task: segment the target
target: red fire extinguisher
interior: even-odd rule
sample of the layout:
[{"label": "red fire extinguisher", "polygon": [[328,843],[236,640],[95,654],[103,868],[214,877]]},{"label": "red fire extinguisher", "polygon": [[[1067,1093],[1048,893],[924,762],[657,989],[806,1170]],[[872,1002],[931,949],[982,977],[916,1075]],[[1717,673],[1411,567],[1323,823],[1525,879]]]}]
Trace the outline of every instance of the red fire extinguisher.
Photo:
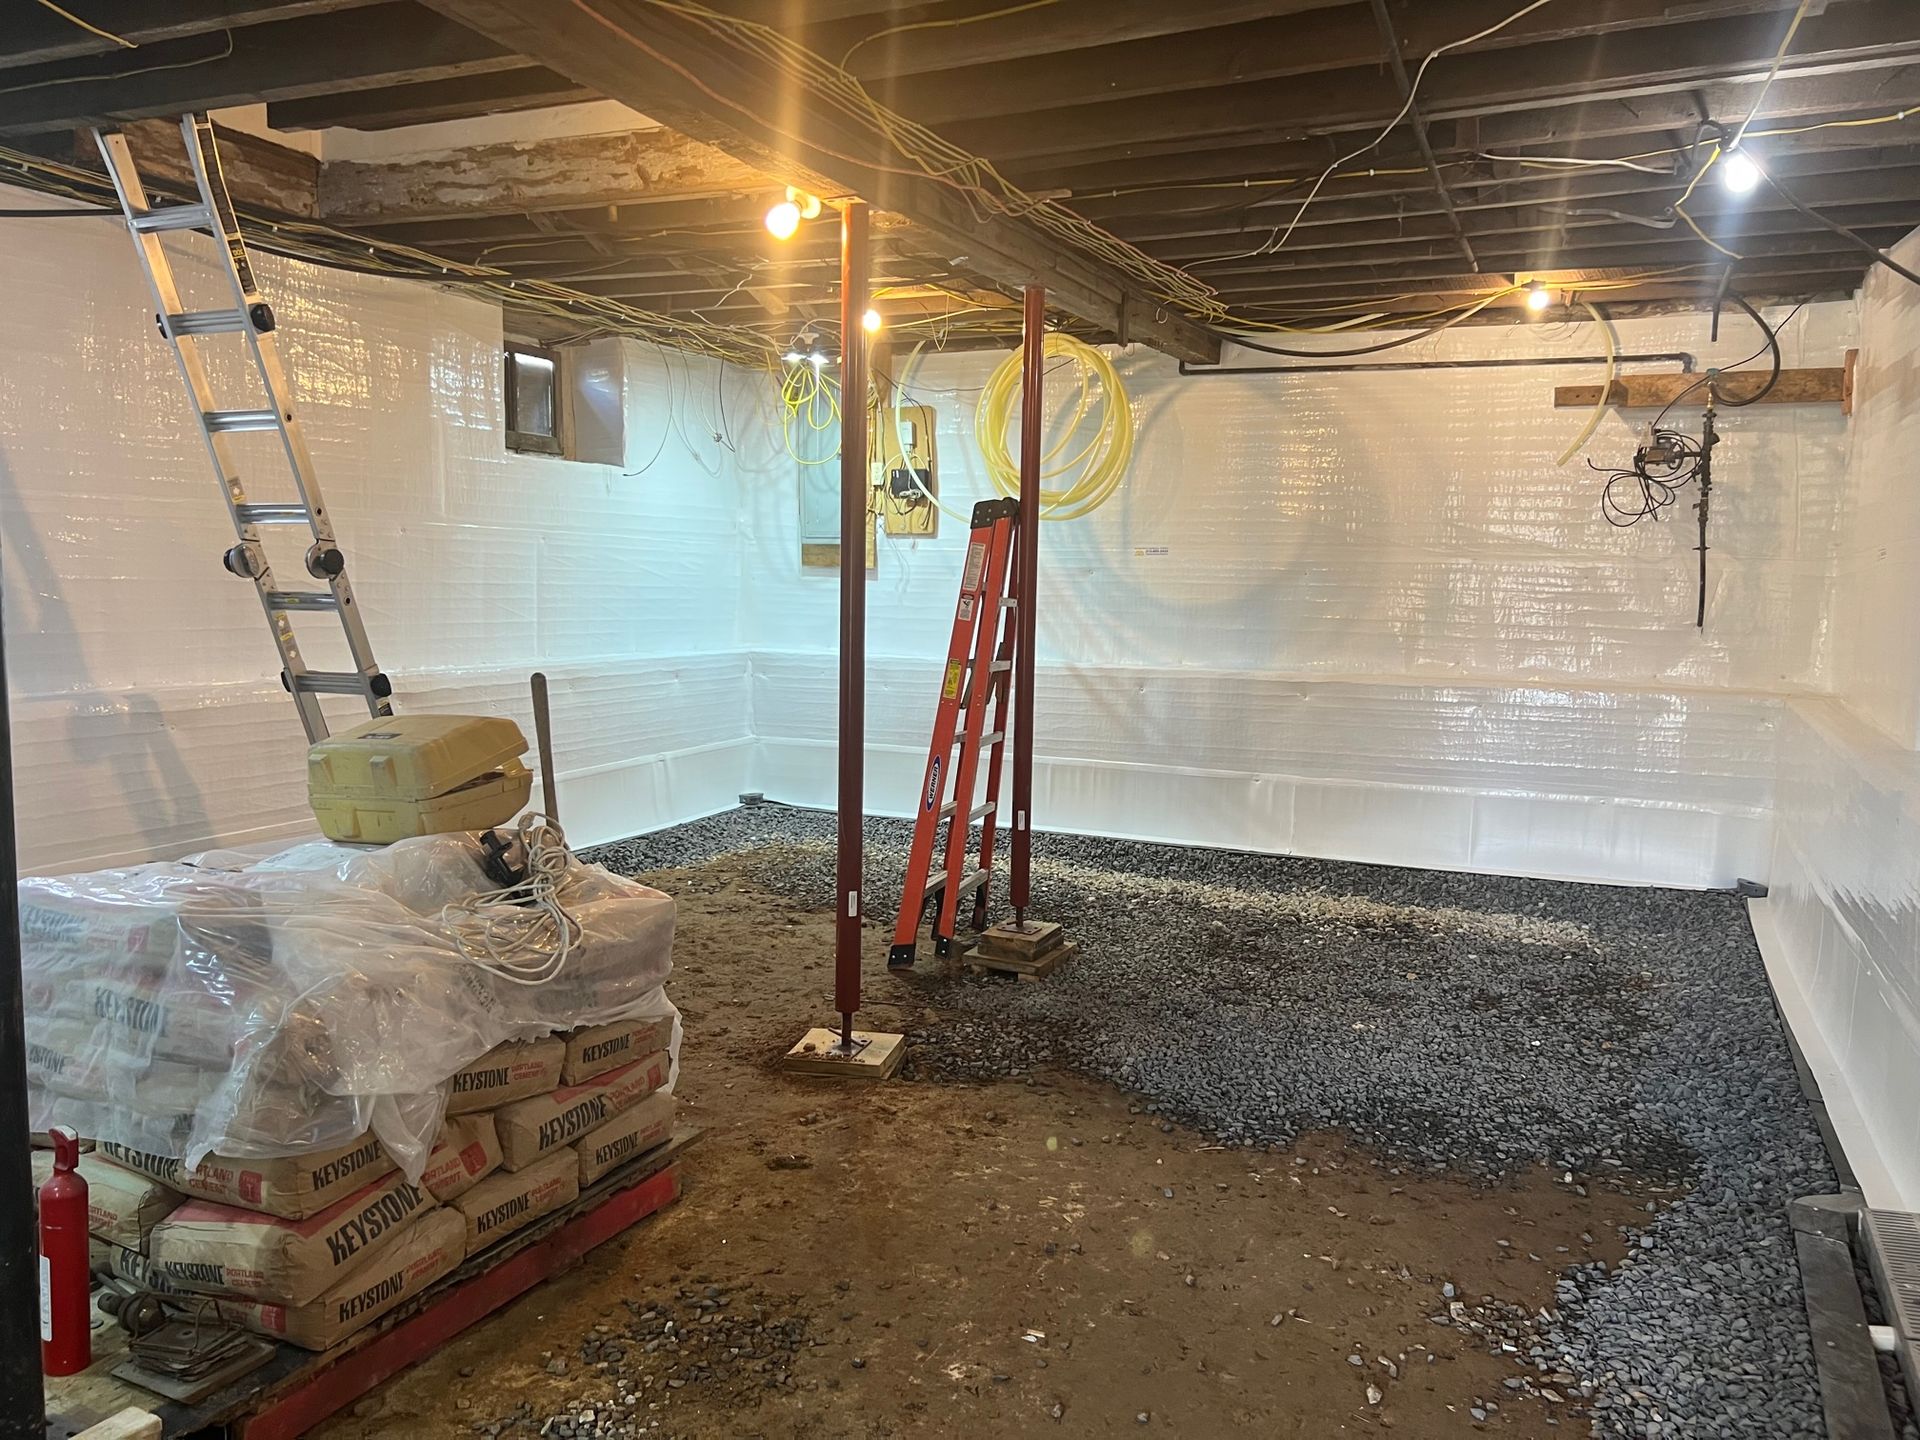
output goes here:
[{"label": "red fire extinguisher", "polygon": [[49,1376],[71,1375],[87,1368],[91,1361],[91,1319],[89,1262],[88,1186],[78,1171],[78,1137],[70,1127],[55,1127],[50,1131],[54,1147],[54,1173],[39,1190],[40,1291],[43,1370]]}]

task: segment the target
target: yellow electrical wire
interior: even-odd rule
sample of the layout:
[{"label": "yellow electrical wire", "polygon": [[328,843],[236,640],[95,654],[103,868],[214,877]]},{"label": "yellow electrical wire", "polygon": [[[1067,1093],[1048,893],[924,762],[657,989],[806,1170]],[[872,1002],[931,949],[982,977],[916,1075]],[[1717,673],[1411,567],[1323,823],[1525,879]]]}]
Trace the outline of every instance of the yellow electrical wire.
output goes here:
[{"label": "yellow electrical wire", "polygon": [[[1078,389],[1064,417],[1055,417],[1060,436],[1042,456],[1039,475],[1041,518],[1047,521],[1081,518],[1107,501],[1118,487],[1130,464],[1134,442],[1131,404],[1117,370],[1103,352],[1070,335],[1054,332],[1046,335],[1043,357],[1070,359],[1078,363]],[[1019,494],[1021,469],[1009,449],[1008,432],[1022,371],[1023,346],[1014,350],[993,372],[979,398],[974,433],[991,481],[1000,494],[1011,499]],[[1075,447],[1076,438],[1097,410],[1097,422],[1090,436]],[[1066,482],[1049,489],[1048,482]]]},{"label": "yellow electrical wire", "polygon": [[1590,302],[1582,300],[1581,304],[1602,333],[1606,348],[1606,371],[1597,401],[1587,420],[1573,441],[1558,457],[1557,464],[1563,467],[1586,445],[1609,407],[1612,387],[1617,371],[1617,349],[1612,327],[1598,309]]},{"label": "yellow electrical wire", "polygon": [[790,363],[781,385],[780,396],[783,411],[782,434],[787,454],[799,464],[813,466],[828,464],[838,457],[841,447],[837,441],[832,449],[817,459],[809,459],[798,452],[793,443],[796,424],[803,423],[816,434],[838,427],[842,416],[838,386],[808,359]]},{"label": "yellow electrical wire", "polygon": [[132,49],[137,47],[136,43],[91,23],[65,9],[51,0],[37,0],[43,7],[83,30],[99,38],[104,39],[124,48]]},{"label": "yellow electrical wire", "polygon": [[987,12],[950,19],[927,20],[890,26],[874,32],[857,41],[846,52],[839,63],[843,70],[856,52],[871,42],[886,36],[920,30],[954,28],[1004,17],[1056,4],[1059,0],[1026,0],[1026,2]]}]

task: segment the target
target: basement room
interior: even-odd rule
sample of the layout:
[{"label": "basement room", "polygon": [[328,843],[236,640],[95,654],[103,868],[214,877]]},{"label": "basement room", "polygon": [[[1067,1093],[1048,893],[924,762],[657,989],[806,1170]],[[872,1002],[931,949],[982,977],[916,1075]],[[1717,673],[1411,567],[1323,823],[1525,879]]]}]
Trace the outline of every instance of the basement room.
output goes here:
[{"label": "basement room", "polygon": [[1880,0],[0,0],[0,843],[16,879],[0,942],[0,1440],[589,1440],[952,1436],[1920,1440],[1920,3]]}]

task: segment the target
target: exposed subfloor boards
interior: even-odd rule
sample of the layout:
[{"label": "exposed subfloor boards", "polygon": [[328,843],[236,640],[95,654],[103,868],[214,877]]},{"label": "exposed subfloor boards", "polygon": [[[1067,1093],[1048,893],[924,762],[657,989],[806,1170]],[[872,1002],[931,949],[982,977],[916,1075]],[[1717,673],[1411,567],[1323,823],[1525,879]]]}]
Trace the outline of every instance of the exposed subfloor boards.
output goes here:
[{"label": "exposed subfloor boards", "polygon": [[[1306,1130],[1341,1129],[1399,1163],[1494,1177],[1548,1164],[1569,1187],[1619,1177],[1672,1194],[1650,1211],[1626,1263],[1569,1268],[1552,1309],[1508,1316],[1494,1342],[1515,1345],[1544,1385],[1565,1374],[1606,1436],[1819,1436],[1822,1415],[1788,1209],[1794,1199],[1835,1189],[1835,1178],[1798,1078],[1743,911],[1735,896],[1464,875],[1050,835],[1036,844],[1034,909],[1074,933],[1083,954],[1041,984],[1016,985],[949,974],[923,957],[920,982],[939,1017],[911,1035],[916,1073],[942,1079],[993,1080],[1060,1065],[1135,1091],[1150,1111],[1197,1125],[1230,1145],[1284,1145]],[[832,904],[832,817],[761,805],[601,849],[594,857],[624,872],[666,869],[737,853],[756,884],[812,907]],[[908,832],[905,822],[868,820],[867,912],[885,921],[896,903]]]}]

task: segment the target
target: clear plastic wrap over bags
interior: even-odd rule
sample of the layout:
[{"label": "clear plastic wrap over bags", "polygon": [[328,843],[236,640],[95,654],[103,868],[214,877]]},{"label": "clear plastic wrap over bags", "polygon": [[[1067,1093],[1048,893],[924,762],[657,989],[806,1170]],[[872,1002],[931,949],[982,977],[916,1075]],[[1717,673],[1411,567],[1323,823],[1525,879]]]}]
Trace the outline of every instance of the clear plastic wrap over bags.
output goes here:
[{"label": "clear plastic wrap over bags", "polygon": [[440,1125],[448,1078],[499,1043],[622,1020],[672,1015],[675,1057],[681,1029],[662,987],[671,967],[674,906],[664,894],[568,857],[562,901],[580,929],[564,968],[546,984],[515,984],[464,957],[441,909],[492,890],[474,836],[423,836],[376,850],[311,841],[263,859],[216,851],[181,861],[19,882],[32,1125],[68,1124],[85,1135],[197,1164],[206,1154],[262,1159],[336,1146],[372,1129],[408,1176],[418,1176]]}]

